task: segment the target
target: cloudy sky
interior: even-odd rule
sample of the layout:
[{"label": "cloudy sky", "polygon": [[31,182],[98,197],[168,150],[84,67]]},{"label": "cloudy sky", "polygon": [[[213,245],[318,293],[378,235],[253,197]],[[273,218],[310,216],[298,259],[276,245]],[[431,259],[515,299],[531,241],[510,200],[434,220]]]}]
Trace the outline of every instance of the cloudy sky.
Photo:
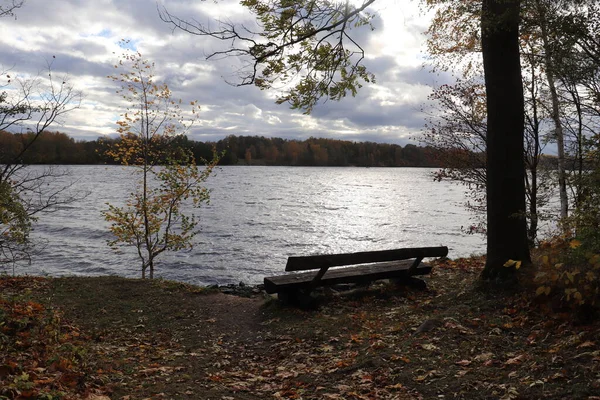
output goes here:
[{"label": "cloudy sky", "polygon": [[91,140],[103,135],[114,134],[119,116],[123,111],[115,93],[116,85],[106,76],[115,73],[114,65],[122,51],[118,44],[121,39],[128,39],[143,56],[155,63],[157,75],[164,79],[176,97],[185,101],[198,100],[202,107],[201,119],[189,136],[195,140],[217,140],[229,135],[257,135],[303,139],[311,136],[405,144],[421,131],[425,122],[421,107],[433,85],[441,83],[442,77],[430,73],[423,65],[425,54],[425,38],[422,33],[427,29],[429,17],[420,13],[418,0],[378,0],[371,11],[375,13],[375,32],[365,29],[354,34],[366,51],[365,66],[376,75],[377,83],[363,87],[356,97],[318,105],[310,116],[274,103],[274,93],[260,90],[252,86],[236,87],[226,82],[234,81],[239,59],[206,60],[206,55],[224,45],[213,40],[174,30],[158,17],[157,7],[165,7],[174,15],[211,24],[217,19],[238,22],[248,21],[250,14],[238,5],[239,1],[156,0],[25,0],[24,6],[16,12],[16,18],[9,17],[0,19],[0,64],[14,76],[26,77],[41,74],[50,62],[55,76],[68,75],[68,79],[84,96],[81,107],[71,112],[54,128],[81,140]]}]

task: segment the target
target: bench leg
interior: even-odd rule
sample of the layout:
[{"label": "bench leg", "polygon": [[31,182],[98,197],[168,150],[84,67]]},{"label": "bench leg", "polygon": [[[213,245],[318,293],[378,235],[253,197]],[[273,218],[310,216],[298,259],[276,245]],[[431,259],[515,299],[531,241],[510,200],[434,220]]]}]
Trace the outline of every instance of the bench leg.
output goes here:
[{"label": "bench leg", "polygon": [[412,276],[403,278],[397,279],[389,280],[396,284],[394,285],[408,287],[419,290],[425,290],[427,289],[427,285],[425,281],[421,279]]},{"label": "bench leg", "polygon": [[317,299],[311,295],[311,290],[294,289],[296,290],[290,290],[283,292],[278,292],[278,298],[283,304],[298,307],[302,309],[312,310],[318,308]]},{"label": "bench leg", "polygon": [[296,291],[290,291],[279,292],[277,296],[278,296],[279,301],[284,304],[292,304],[297,296]]}]

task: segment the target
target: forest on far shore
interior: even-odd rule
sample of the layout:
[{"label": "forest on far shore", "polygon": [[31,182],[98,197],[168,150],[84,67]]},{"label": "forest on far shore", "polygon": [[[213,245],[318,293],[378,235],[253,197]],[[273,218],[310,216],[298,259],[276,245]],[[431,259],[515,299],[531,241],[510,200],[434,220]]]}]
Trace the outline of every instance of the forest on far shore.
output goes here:
[{"label": "forest on far shore", "polygon": [[[318,138],[311,138],[302,141],[258,136],[239,136],[231,135],[216,142],[203,142],[191,140],[184,135],[174,139],[181,147],[191,149],[197,159],[211,159],[213,150],[226,152],[219,165],[268,165],[291,166],[346,166],[369,167],[443,167],[439,150],[408,144],[403,147],[399,145]],[[61,132],[43,132],[21,158],[23,164],[115,164],[113,159],[105,155],[105,148],[119,139],[107,138],[100,138],[90,141],[78,141]],[[25,144],[31,142],[32,133],[11,133],[0,130],[0,147],[3,157],[19,154]]]}]

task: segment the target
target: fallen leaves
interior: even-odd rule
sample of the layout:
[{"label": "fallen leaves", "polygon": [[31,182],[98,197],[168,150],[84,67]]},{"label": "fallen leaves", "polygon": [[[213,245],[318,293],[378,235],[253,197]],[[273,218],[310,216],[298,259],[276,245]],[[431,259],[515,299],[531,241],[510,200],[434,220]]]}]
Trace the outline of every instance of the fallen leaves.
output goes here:
[{"label": "fallen leaves", "polygon": [[83,400],[111,400],[110,397],[103,395],[94,394],[90,394]]},{"label": "fallen leaves", "polygon": [[424,382],[430,380],[435,377],[439,376],[441,374],[436,370],[431,370],[421,375],[418,375],[412,379],[416,382]]},{"label": "fallen leaves", "polygon": [[460,366],[463,367],[467,367],[471,365],[472,363],[472,361],[468,360],[462,360],[455,362],[455,364]]},{"label": "fallen leaves", "polygon": [[474,333],[474,331],[464,326],[459,323],[454,319],[450,318],[446,320],[445,319],[444,327],[448,329],[452,329],[457,331],[462,334],[469,335],[475,334]]},{"label": "fallen leaves", "polygon": [[141,369],[137,372],[140,374],[147,375],[145,376],[156,374],[167,375],[185,370],[185,367],[160,366],[156,365],[158,364],[153,364],[146,368]]},{"label": "fallen leaves", "polygon": [[527,357],[523,354],[520,355],[515,357],[510,358],[506,361],[505,361],[504,365],[510,366],[511,365],[518,365],[522,363],[526,358]]},{"label": "fallen leaves", "polygon": [[596,343],[592,341],[585,341],[577,346],[577,348],[585,348],[596,347]]},{"label": "fallen leaves", "polygon": [[[96,385],[85,376],[94,376],[81,361],[86,339],[78,328],[64,321],[60,313],[30,298],[34,290],[39,294],[47,289],[47,280],[39,278],[21,277],[0,277],[0,353],[0,398],[52,398],[52,393],[62,393],[67,396],[94,389]],[[95,399],[101,400],[103,396],[99,395]]]},{"label": "fallen leaves", "polygon": [[[127,302],[126,313],[131,316],[131,324],[120,323],[94,336],[98,340],[89,340],[88,332],[59,314],[45,322],[55,328],[46,338],[65,346],[66,353],[49,362],[33,364],[25,367],[19,351],[36,341],[36,329],[26,329],[27,323],[37,323],[39,315],[53,316],[34,299],[25,299],[16,309],[24,319],[22,324],[13,324],[15,353],[3,360],[0,350],[0,384],[17,379],[22,386],[33,384],[40,390],[57,384],[67,392],[82,394],[78,398],[93,400],[146,398],[214,398],[224,400],[243,398],[320,399],[399,399],[436,398],[439,393],[458,398],[564,398],[574,384],[583,398],[598,392],[600,371],[599,326],[575,327],[563,320],[551,319],[532,310],[526,298],[515,296],[500,299],[468,289],[477,275],[462,271],[457,265],[441,270],[432,280],[429,293],[411,292],[410,298],[391,291],[380,299],[370,292],[363,298],[349,300],[337,295],[319,311],[305,312],[282,308],[257,308],[258,319],[251,330],[238,337],[231,331],[241,331],[234,316],[234,325],[224,325],[225,314],[197,312],[197,318],[178,319],[151,332],[153,312],[163,320],[170,310],[157,311]],[[415,335],[415,328],[430,320],[436,320],[434,328]],[[109,316],[116,308],[111,297],[103,306]],[[139,317],[144,317],[145,329],[134,329]],[[205,307],[200,295],[194,305],[194,311]],[[206,326],[211,334],[196,334],[199,325]],[[233,308],[229,311],[236,316],[242,312]],[[64,382],[57,379],[58,373],[66,377]],[[110,383],[118,395],[111,395]]]},{"label": "fallen leaves", "polygon": [[483,269],[485,262],[485,257],[481,256],[479,257],[463,258],[453,259],[443,259],[438,260],[435,264],[436,268],[453,269],[462,271],[467,272],[479,272]]},{"label": "fallen leaves", "polygon": [[485,352],[487,353],[483,353],[476,356],[474,358],[475,361],[485,363],[492,360],[494,356],[494,354],[490,352]]},{"label": "fallen leaves", "polygon": [[428,351],[434,351],[439,350],[439,347],[429,343],[425,343],[420,345],[421,348]]}]

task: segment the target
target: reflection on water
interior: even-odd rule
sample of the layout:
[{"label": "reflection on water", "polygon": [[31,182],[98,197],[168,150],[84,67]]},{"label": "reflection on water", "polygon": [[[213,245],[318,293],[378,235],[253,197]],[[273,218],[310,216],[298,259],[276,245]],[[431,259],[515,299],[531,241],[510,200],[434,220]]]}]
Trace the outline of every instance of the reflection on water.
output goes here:
[{"label": "reflection on water", "polygon": [[[222,167],[208,183],[212,189],[211,204],[198,210],[202,228],[193,251],[161,255],[156,276],[199,284],[250,282],[257,283],[266,275],[282,272],[289,255],[362,251],[414,246],[449,246],[451,258],[484,252],[484,243],[481,237],[463,234],[460,227],[469,225],[470,214],[463,208],[464,188],[447,183],[432,182],[429,169],[242,167]],[[105,243],[111,237],[100,214],[108,202],[121,205],[135,182],[131,169],[114,166],[75,166],[70,168],[80,190],[92,192],[85,200],[63,207],[54,213],[41,216],[34,233],[34,239],[42,240],[47,246],[28,268],[20,268],[21,273],[60,275],[66,274],[81,275],[114,274],[133,277],[139,276],[138,260],[130,249],[124,249],[122,254],[113,253]]]}]

